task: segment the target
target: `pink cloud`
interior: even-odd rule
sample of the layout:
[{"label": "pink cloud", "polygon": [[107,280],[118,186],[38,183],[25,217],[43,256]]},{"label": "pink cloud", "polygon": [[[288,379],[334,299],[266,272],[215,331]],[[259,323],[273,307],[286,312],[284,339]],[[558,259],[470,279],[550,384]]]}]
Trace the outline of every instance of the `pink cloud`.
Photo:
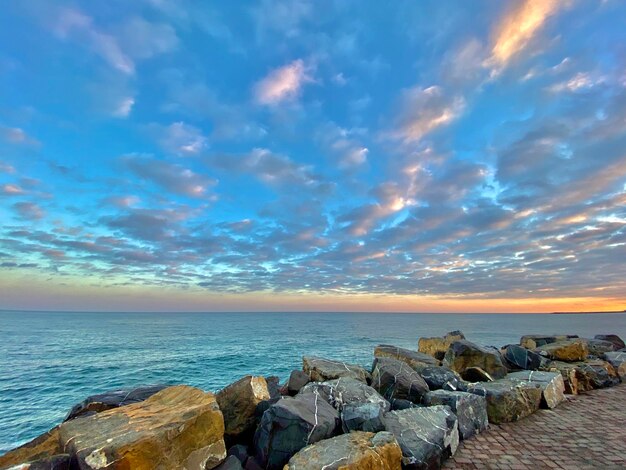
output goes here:
[{"label": "pink cloud", "polygon": [[4,184],[0,190],[0,193],[4,195],[11,196],[20,195],[25,193],[25,191],[20,187],[16,185],[12,184]]},{"label": "pink cloud", "polygon": [[312,80],[304,63],[300,58],[285,66],[272,70],[268,75],[256,84],[255,89],[255,97],[257,102],[264,105],[273,105],[285,101],[289,101],[298,97],[304,83],[312,81]]}]

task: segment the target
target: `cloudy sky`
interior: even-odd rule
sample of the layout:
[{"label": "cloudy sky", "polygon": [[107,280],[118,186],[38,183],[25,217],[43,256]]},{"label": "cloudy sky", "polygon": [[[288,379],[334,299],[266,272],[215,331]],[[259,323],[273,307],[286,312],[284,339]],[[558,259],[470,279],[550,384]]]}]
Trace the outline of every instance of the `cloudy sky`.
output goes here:
[{"label": "cloudy sky", "polygon": [[626,307],[626,4],[620,0],[455,1],[394,1],[383,9],[378,1],[318,0],[205,2],[177,0],[111,0],[106,2],[23,0],[3,4],[0,27],[0,308],[123,310],[267,310],[540,311]]}]

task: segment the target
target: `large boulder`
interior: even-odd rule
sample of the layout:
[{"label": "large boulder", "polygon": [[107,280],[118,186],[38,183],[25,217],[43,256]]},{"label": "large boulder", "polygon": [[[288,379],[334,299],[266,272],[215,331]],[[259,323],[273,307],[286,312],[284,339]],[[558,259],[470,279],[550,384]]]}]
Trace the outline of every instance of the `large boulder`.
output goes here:
[{"label": "large boulder", "polygon": [[439,360],[443,360],[446,352],[451,344],[455,341],[464,340],[466,336],[459,330],[447,333],[444,337],[431,337],[419,338],[418,343],[418,351],[422,353],[427,354]]},{"label": "large boulder", "polygon": [[599,335],[595,335],[594,339],[609,341],[613,343],[614,344],[614,348],[616,351],[621,349],[626,348],[626,344],[625,343],[618,335],[613,334],[601,335],[603,334]]},{"label": "large boulder", "polygon": [[454,391],[457,390],[463,390],[465,384],[459,374],[446,367],[429,366],[422,368],[419,372],[420,375],[428,385],[430,390],[442,389]]},{"label": "large boulder", "polygon": [[402,461],[404,469],[429,469],[440,468],[441,463],[448,457],[454,454],[458,445],[459,438],[457,418],[448,407],[439,405],[430,407],[413,408],[397,411],[392,411],[385,414],[384,421],[385,429],[395,436],[402,450],[403,457]]},{"label": "large boulder", "polygon": [[553,360],[569,362],[584,361],[587,357],[589,353],[586,341],[579,339],[570,339],[546,344],[538,347],[534,350],[537,352],[548,357]]},{"label": "large boulder", "polygon": [[374,362],[374,367],[372,373],[372,386],[384,397],[389,400],[394,399],[404,399],[416,402],[420,402],[422,396],[429,391],[429,387],[421,376],[405,363],[401,361],[389,358],[376,358]]},{"label": "large boulder", "polygon": [[28,462],[48,459],[59,454],[63,454],[63,450],[59,440],[59,428],[58,426],[22,445],[0,456],[0,469],[4,469]]},{"label": "large boulder", "polygon": [[231,384],[220,391],[216,396],[217,402],[224,418],[225,432],[225,436],[229,440],[235,440],[238,436],[245,435],[249,435],[254,432],[255,424],[255,412],[257,407],[260,402],[270,399],[270,394],[265,377],[248,375]]},{"label": "large boulder", "polygon": [[626,378],[626,352],[608,352],[603,355],[604,359],[612,365],[620,378],[623,382]]},{"label": "large boulder", "polygon": [[242,464],[241,463],[239,459],[238,459],[234,456],[228,456],[223,462],[216,467],[215,466],[215,470],[243,470]]},{"label": "large boulder", "polygon": [[302,389],[301,394],[316,393],[341,413],[342,427],[345,432],[356,430],[372,432],[377,432],[382,429],[381,418],[384,412],[389,411],[390,405],[375,389],[355,379],[345,378],[320,383],[314,382],[308,384]]},{"label": "large boulder", "polygon": [[451,369],[461,374],[467,369],[471,367],[477,367],[482,369],[495,379],[502,378],[506,375],[507,370],[503,363],[499,351],[495,349],[483,347],[466,340],[460,340],[452,343],[445,354],[445,362]]},{"label": "large boulder", "polygon": [[264,414],[254,436],[254,445],[256,453],[256,459],[262,467],[271,470],[281,469],[294,454],[306,446],[335,435],[339,428],[340,418],[338,412],[317,393],[302,393],[293,398],[287,397],[281,399],[270,407]]},{"label": "large boulder", "polygon": [[463,379],[468,382],[490,382],[495,380],[491,375],[479,367],[468,367],[463,371],[461,375]]},{"label": "large boulder", "polygon": [[454,391],[436,390],[426,394],[423,401],[427,406],[440,405],[447,405],[457,417],[459,432],[461,439],[467,439],[485,430],[488,426],[487,402],[485,397],[470,393]]},{"label": "large boulder", "polygon": [[588,352],[591,356],[600,357],[607,352],[612,352],[616,350],[614,343],[610,341],[598,339],[586,339],[586,338],[582,340],[585,341],[587,346]]},{"label": "large boulder", "polygon": [[362,367],[357,365],[311,356],[305,356],[303,359],[303,370],[309,377],[311,381],[320,382],[346,377],[353,378],[367,383],[370,378],[370,374]]},{"label": "large boulder", "polygon": [[98,414],[64,422],[59,429],[59,437],[62,447],[70,454],[81,470],[98,469],[120,470],[125,469],[168,469],[181,468],[198,470],[213,469],[227,456],[223,438],[224,422],[214,395],[189,386],[174,386],[165,389],[153,395],[145,401],[105,411]]},{"label": "large boulder", "polygon": [[11,467],[7,470],[70,470],[71,459],[68,454],[58,454],[53,456],[33,461],[25,462]]},{"label": "large boulder", "polygon": [[600,359],[592,359],[585,361],[576,363],[576,365],[581,372],[594,389],[604,388],[613,386],[619,384],[620,380],[615,368],[608,362]]},{"label": "large boulder", "polygon": [[564,380],[561,374],[557,372],[527,371],[509,373],[505,379],[517,382],[530,382],[539,385],[542,391],[542,398],[541,403],[542,407],[550,409],[554,408],[565,400],[564,394],[565,390]]},{"label": "large boulder", "polygon": [[508,368],[512,370],[538,370],[546,361],[546,359],[537,353],[518,345],[509,345],[502,349],[502,355]]},{"label": "large boulder", "polygon": [[394,346],[388,345],[380,345],[375,348],[374,355],[377,358],[390,358],[402,361],[418,372],[424,367],[429,366],[439,366],[441,362],[428,354]]},{"label": "large boulder", "polygon": [[167,387],[167,385],[149,385],[128,389],[114,390],[103,393],[90,396],[81,402],[73,406],[64,420],[68,421],[80,416],[95,414],[106,410],[144,401],[151,396]]},{"label": "large boulder", "polygon": [[357,431],[324,440],[306,447],[293,456],[283,470],[318,470],[322,469],[329,470],[399,470],[402,462],[402,452],[394,435],[388,432],[371,433]]},{"label": "large boulder", "polygon": [[295,396],[306,384],[310,382],[310,378],[308,374],[303,371],[299,370],[293,370],[290,374],[290,376],[286,384],[287,392],[290,396]]},{"label": "large boulder", "polygon": [[523,335],[520,340],[520,345],[525,348],[530,349],[535,349],[541,346],[559,341],[563,341],[579,337],[576,335]]},{"label": "large boulder", "polygon": [[515,382],[504,380],[472,384],[468,384],[467,391],[478,395],[483,396],[487,399],[487,406],[488,418],[490,423],[498,424],[516,421],[525,417],[533,413],[539,409],[542,396],[541,388],[535,384],[527,382]]}]

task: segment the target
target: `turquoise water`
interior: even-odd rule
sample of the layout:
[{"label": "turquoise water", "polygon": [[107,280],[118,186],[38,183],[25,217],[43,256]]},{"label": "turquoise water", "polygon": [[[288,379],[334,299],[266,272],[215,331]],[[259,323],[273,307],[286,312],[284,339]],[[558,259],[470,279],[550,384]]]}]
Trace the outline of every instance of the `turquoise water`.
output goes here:
[{"label": "turquoise water", "polygon": [[469,339],[482,344],[499,346],[519,341],[520,335],[562,333],[589,336],[600,333],[615,333],[626,338],[626,314],[570,315],[501,315],[294,313],[116,313],[0,312],[0,453],[35,437],[60,422],[73,404],[89,395],[111,389],[149,383],[188,384],[207,390],[217,390],[246,374],[278,375],[283,382],[293,368],[301,368],[301,356],[305,354],[320,355],[370,366],[374,347],[378,344],[387,343],[416,350],[418,337],[441,335],[450,330],[461,329]]}]

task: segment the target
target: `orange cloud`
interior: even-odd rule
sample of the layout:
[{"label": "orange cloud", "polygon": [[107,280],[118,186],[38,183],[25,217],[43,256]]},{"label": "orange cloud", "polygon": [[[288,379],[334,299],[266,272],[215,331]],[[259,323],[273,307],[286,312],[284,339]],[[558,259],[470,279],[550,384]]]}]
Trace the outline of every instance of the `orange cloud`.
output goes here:
[{"label": "orange cloud", "polygon": [[516,8],[509,12],[497,28],[495,40],[492,50],[492,55],[490,60],[496,68],[500,68],[504,66],[515,56],[528,46],[529,43],[551,15],[555,14],[557,10],[563,6],[566,2],[559,0],[525,0]]}]

